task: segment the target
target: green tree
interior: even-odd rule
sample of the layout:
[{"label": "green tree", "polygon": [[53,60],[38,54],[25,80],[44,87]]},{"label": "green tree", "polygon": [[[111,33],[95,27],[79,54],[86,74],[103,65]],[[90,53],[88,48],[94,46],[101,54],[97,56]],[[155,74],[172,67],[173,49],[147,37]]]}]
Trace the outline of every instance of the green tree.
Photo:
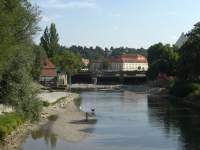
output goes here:
[{"label": "green tree", "polygon": [[80,55],[67,51],[69,50],[65,50],[59,53],[57,53],[53,59],[54,63],[59,67],[61,71],[66,73],[68,74],[70,79],[69,80],[71,84],[71,75],[72,75],[78,72],[83,66],[82,61]]},{"label": "green tree", "polygon": [[0,87],[1,91],[0,96],[1,101],[5,104],[8,104],[14,106],[18,114],[22,115],[25,117],[30,118],[34,120],[39,118],[39,114],[41,110],[41,102],[36,98],[37,90],[33,85],[31,73],[33,63],[32,59],[33,53],[31,53],[32,50],[26,48],[26,51],[23,51],[24,47],[22,47],[16,52],[15,56],[5,70],[2,76],[2,80],[0,82]]},{"label": "green tree", "polygon": [[50,26],[50,30],[48,27],[45,28],[43,36],[41,37],[41,41],[40,45],[43,47],[46,52],[48,57],[50,58],[54,57],[54,54],[55,56],[60,47],[59,44],[59,36],[56,29],[56,26],[53,22]]},{"label": "green tree", "polygon": [[177,70],[178,70],[177,74],[180,79],[185,80],[195,81],[199,80],[200,74],[200,37],[200,22],[196,24],[195,23],[194,27],[190,33],[188,33],[188,41],[183,45],[179,51],[180,55],[180,61],[179,61]]},{"label": "green tree", "polygon": [[35,119],[39,117],[39,113],[41,109],[40,101],[37,101],[34,88],[32,85],[32,75],[33,65],[35,61],[34,58],[35,56],[33,52],[33,42],[32,38],[34,34],[38,31],[38,25],[37,27],[39,13],[38,9],[32,6],[31,3],[26,0],[1,0],[0,3],[0,101],[5,104],[13,105],[18,113],[30,118]]},{"label": "green tree", "polygon": [[45,61],[47,58],[46,54],[44,50],[41,46],[34,45],[33,48],[33,55],[32,60],[33,58],[33,64],[32,68],[31,73],[32,76],[35,81],[38,81],[41,73],[41,70]]},{"label": "green tree", "polygon": [[28,1],[24,0],[1,0],[0,3],[0,79],[4,70],[7,66],[7,63],[11,60],[14,53],[18,45],[22,45],[21,44],[30,42],[32,40],[32,36],[37,32],[38,28],[37,24],[38,22],[38,16],[39,12],[37,8],[33,7],[32,6]]},{"label": "green tree", "polygon": [[164,45],[161,43],[157,43],[159,44],[152,45],[148,50],[148,58],[149,68],[148,75],[150,79],[154,79],[157,78],[158,73],[161,72],[165,73],[168,75],[175,75],[176,68],[176,64],[178,60],[178,54],[175,49],[176,48],[171,46],[168,44]]}]

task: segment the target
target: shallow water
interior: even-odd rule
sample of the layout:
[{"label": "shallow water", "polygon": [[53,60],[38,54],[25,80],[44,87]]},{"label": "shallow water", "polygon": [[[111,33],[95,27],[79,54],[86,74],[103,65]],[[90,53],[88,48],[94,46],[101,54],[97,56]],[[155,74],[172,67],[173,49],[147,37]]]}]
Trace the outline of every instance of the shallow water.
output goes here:
[{"label": "shallow water", "polygon": [[56,135],[52,135],[50,131],[51,123],[34,132],[28,136],[22,148],[24,150],[97,150],[196,150],[200,149],[200,115],[185,108],[169,104],[168,102],[164,100],[159,101],[152,99],[148,99],[146,94],[136,94],[135,92],[125,91],[90,91],[81,93],[82,100],[81,105],[81,109],[85,111],[90,111],[91,108],[95,108],[98,121],[93,128],[85,130],[84,132],[89,132],[92,134],[82,141],[75,143],[66,142],[60,139],[58,139]]}]

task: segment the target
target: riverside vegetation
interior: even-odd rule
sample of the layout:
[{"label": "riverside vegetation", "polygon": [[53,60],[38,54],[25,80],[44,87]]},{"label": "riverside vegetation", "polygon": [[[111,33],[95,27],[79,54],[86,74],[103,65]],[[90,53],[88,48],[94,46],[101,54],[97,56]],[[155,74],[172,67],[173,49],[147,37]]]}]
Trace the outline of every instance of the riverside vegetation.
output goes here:
[{"label": "riverside vegetation", "polygon": [[[0,3],[0,71],[0,103],[6,105],[13,107],[16,113],[6,114],[0,115],[0,139],[3,140],[5,136],[9,134],[21,124],[26,121],[37,121],[40,117],[42,111],[43,105],[48,107],[48,104],[40,101],[41,100],[36,97],[40,89],[34,83],[38,81],[41,71],[42,67],[49,54],[44,47],[44,45],[36,45],[33,40],[33,38],[37,33],[40,29],[38,25],[40,18],[40,10],[36,7],[32,5],[29,1],[23,0],[1,0]],[[73,70],[78,70],[81,66],[81,57],[70,52],[66,54],[64,58],[69,58],[62,64],[62,68],[69,68]],[[56,31],[55,26],[52,25],[50,33],[51,33],[51,39],[48,43],[52,49],[56,50],[58,43],[58,37]],[[60,55],[58,61],[62,60]],[[56,52],[52,54],[57,56]],[[72,61],[70,60],[75,59]]]},{"label": "riverside vegetation", "polygon": [[183,45],[180,49],[174,46],[172,47],[169,45],[164,45],[160,43],[152,46],[148,49],[148,53],[149,67],[148,75],[150,79],[156,79],[159,73],[164,73],[169,76],[170,76],[169,80],[165,86],[168,90],[170,95],[180,98],[188,98],[196,104],[200,102],[198,100],[200,97],[200,58],[200,23],[196,23],[198,24],[195,24],[193,29],[187,34],[188,39]]},{"label": "riverside vegetation", "polygon": [[42,103],[36,98],[37,92],[37,88],[34,87],[33,80],[36,80],[39,76],[42,65],[42,60],[44,60],[45,55],[43,49],[34,44],[32,38],[36,33],[39,29],[37,25],[38,21],[38,16],[39,12],[37,8],[32,6],[28,1],[20,0],[1,0],[0,3],[0,62],[0,103],[12,106],[16,111],[17,113],[7,114],[0,116],[0,138],[1,140],[15,129],[20,125],[26,120],[38,120],[40,113],[42,109]]}]

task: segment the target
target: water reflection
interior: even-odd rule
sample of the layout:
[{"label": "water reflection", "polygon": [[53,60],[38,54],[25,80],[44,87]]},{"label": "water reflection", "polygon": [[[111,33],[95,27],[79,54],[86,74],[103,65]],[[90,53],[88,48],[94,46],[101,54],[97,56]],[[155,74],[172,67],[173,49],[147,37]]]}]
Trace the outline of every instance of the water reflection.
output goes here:
[{"label": "water reflection", "polygon": [[[91,91],[87,92],[82,92],[81,95],[82,98],[81,105],[82,110],[89,111],[93,108],[95,108],[98,122],[94,121],[91,122],[91,126],[87,126],[85,123],[84,116],[78,119],[74,119],[74,117],[69,114],[62,113],[57,120],[56,116],[50,117],[50,123],[33,132],[24,145],[24,150],[33,150],[37,149],[46,150],[56,149],[61,150],[132,150],[200,150],[200,115],[196,112],[190,110],[170,103],[166,100],[147,99],[147,95],[140,92],[128,91]],[[54,126],[58,123],[62,127],[67,127],[67,132],[65,132],[64,128],[60,128],[59,132],[53,132],[56,133],[65,133],[65,138],[69,138],[63,141],[61,136],[56,137],[51,131],[52,125]],[[77,143],[69,140],[75,136],[80,137],[80,139]],[[71,121],[67,121],[68,118]]]},{"label": "water reflection", "polygon": [[55,148],[58,140],[56,135],[52,132],[52,128],[53,124],[57,119],[58,116],[51,116],[49,117],[49,121],[48,123],[41,126],[36,130],[35,130],[31,132],[31,136],[33,140],[42,139],[44,139],[47,146],[50,144],[51,147],[54,148]]},{"label": "water reflection", "polygon": [[149,97],[148,101],[149,119],[151,123],[153,126],[162,127],[163,130],[167,136],[171,136],[175,135],[175,134],[179,136],[178,140],[179,144],[178,145],[180,150],[199,150],[200,148],[200,114],[197,112],[181,106],[179,106],[174,103],[173,104],[166,100],[155,100]]}]

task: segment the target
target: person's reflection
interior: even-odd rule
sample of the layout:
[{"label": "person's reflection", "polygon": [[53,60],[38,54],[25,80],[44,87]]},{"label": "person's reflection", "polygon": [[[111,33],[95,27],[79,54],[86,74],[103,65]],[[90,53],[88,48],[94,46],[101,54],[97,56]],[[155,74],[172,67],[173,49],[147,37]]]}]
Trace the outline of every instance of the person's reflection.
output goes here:
[{"label": "person's reflection", "polygon": [[32,135],[32,139],[36,140],[39,139],[44,138],[45,141],[48,146],[50,142],[52,148],[55,148],[57,143],[57,137],[54,133],[53,135],[51,128],[52,130],[52,124],[50,123],[47,124],[42,126],[38,129],[33,131],[32,130],[31,137]]}]

